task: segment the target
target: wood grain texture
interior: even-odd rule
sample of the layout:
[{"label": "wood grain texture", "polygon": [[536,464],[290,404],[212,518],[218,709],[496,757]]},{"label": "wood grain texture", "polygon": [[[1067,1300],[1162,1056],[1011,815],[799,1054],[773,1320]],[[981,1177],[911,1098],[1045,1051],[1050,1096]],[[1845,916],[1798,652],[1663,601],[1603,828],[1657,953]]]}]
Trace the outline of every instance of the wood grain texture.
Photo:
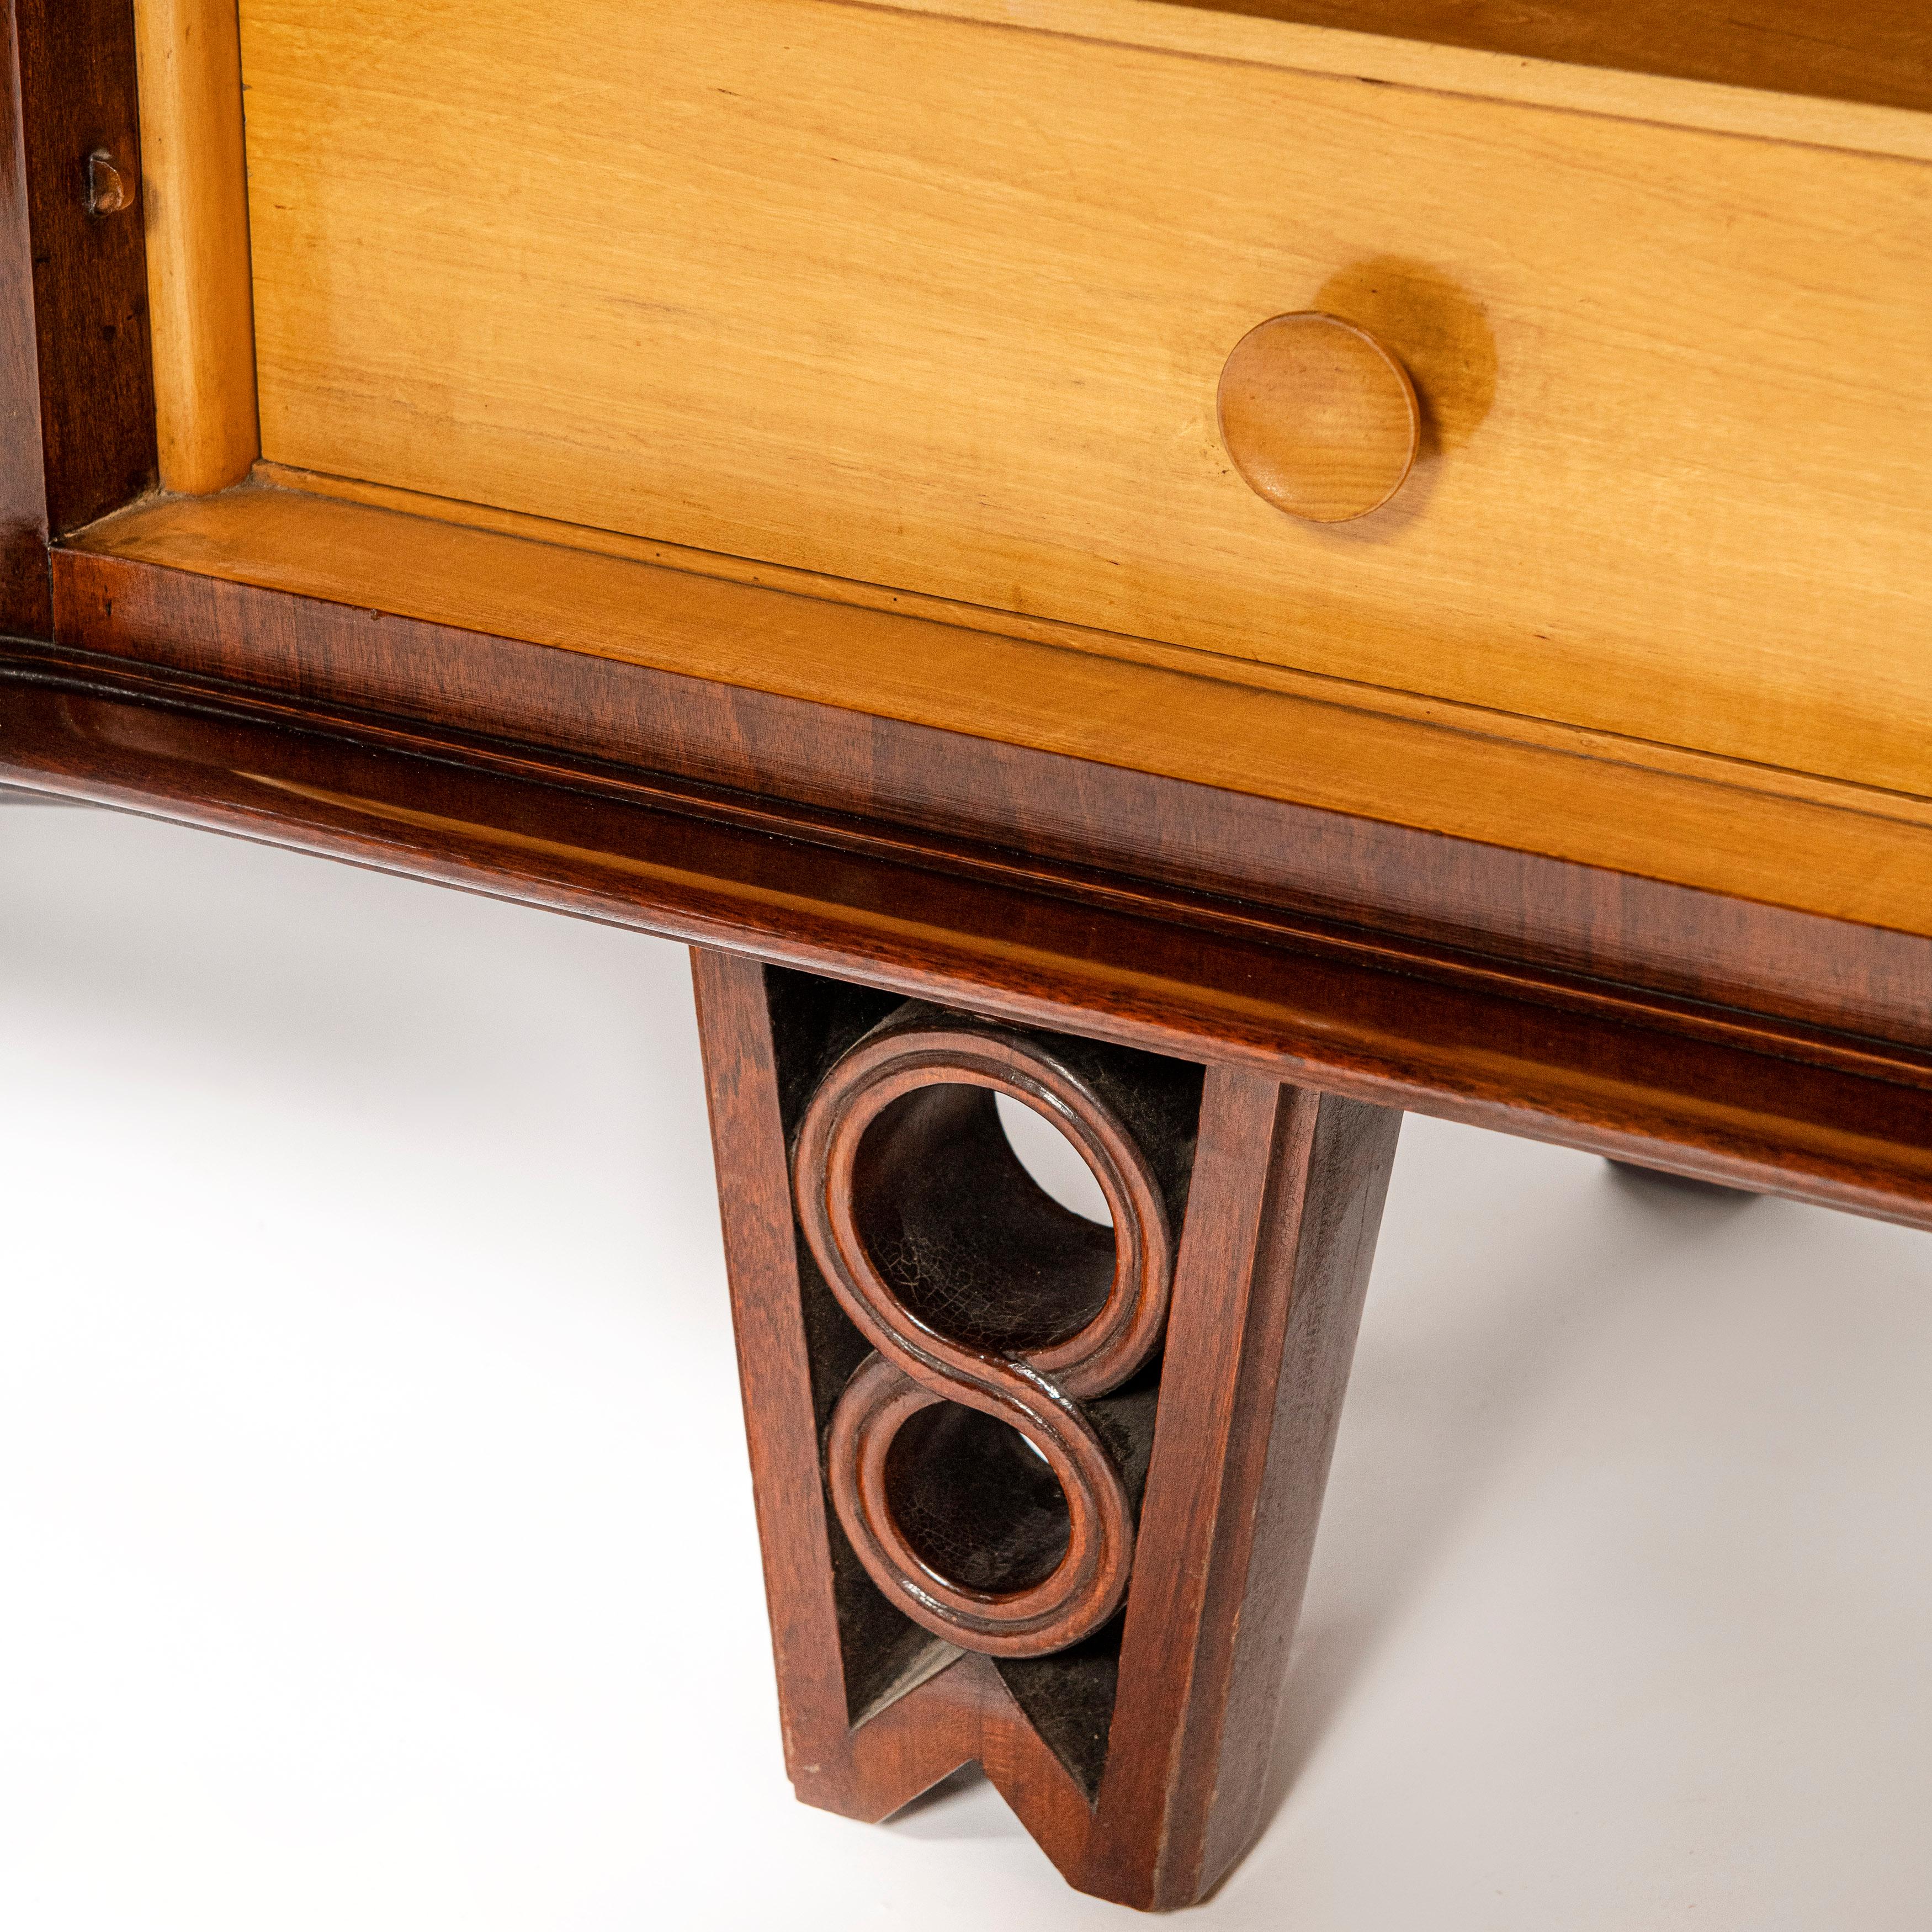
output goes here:
[{"label": "wood grain texture", "polygon": [[1230,460],[1256,493],[1287,514],[1329,524],[1354,520],[1382,508],[1400,488],[1414,466],[1422,423],[1414,386],[1399,361],[1369,332],[1330,316],[1304,312],[1269,319],[1241,339],[1222,370],[1217,390],[1217,422]]},{"label": "wood grain texture", "polygon": [[[1919,501],[1932,173],[1913,164],[1580,116],[820,0],[736,0],[697,16],[612,6],[593,32],[524,5],[415,17],[412,0],[250,0],[244,11],[265,452],[273,459],[683,544],[1888,786],[1924,790],[1932,690],[1920,653],[1874,645],[1924,632],[1932,540]],[[1233,476],[1214,428],[1214,382],[1230,347],[1259,320],[1304,306],[1336,311],[1384,336],[1418,379],[1432,431],[1402,505],[1353,534],[1283,526]],[[548,162],[588,120],[615,130],[598,196]]]},{"label": "wood grain texture", "polygon": [[160,480],[164,490],[192,495],[217,490],[242,478],[259,454],[238,15],[235,0],[135,0],[141,98],[141,138]]},{"label": "wood grain texture", "polygon": [[[42,448],[49,525],[55,534],[83,525],[142,494],[155,480],[155,447],[140,175],[132,0],[15,0],[25,167],[30,223]],[[134,189],[134,206],[113,215],[91,215],[86,206],[89,156],[104,149]]]},{"label": "wood grain texture", "polygon": [[[1444,950],[1036,860],[845,813],[818,811],[434,728],[130,664],[18,646],[0,662],[0,778],[764,958],[880,988],[1214,1064],[1243,1066],[1353,1097],[1580,1147],[1656,1168],[1932,1226],[1932,1058],[1585,980],[1508,968]],[[1545,881],[1521,876],[1519,919],[1534,926]],[[1803,941],[1788,930],[1760,935],[1767,954]],[[739,720],[744,740],[764,735],[756,716]]]},{"label": "wood grain texture", "polygon": [[1055,1703],[1102,1660],[1062,1654],[1029,1662],[1024,1677],[955,1652],[924,1655],[854,1718],[849,1678],[885,1642],[875,1605],[838,1604],[837,1546],[821,1478],[815,1401],[830,1344],[794,1233],[784,1160],[788,1135],[839,1019],[825,993],[743,960],[700,951],[694,962],[789,1760],[801,1797],[858,1816],[883,1816],[967,1758],[976,1758],[1065,1875],[1079,1888],[1145,1909],[1178,1907],[1201,1897],[1244,1847],[1258,1823],[1286,1644],[1297,1614],[1400,1120],[1386,1111],[1299,1091],[1251,1072],[1210,1070],[1200,1100],[1136,1564],[1094,1713],[1106,1741],[1090,1760],[1072,1750]]},{"label": "wood grain texture", "polygon": [[1172,1631],[1199,1633],[1188,1671],[1168,1675],[1162,1695],[1130,1703],[1116,1725],[1114,1808],[1096,1822],[1114,1857],[1131,1859],[1136,1842],[1158,1834],[1162,1850],[1157,1905],[1183,1905],[1211,1890],[1258,1830],[1287,1654],[1300,1604],[1400,1126],[1400,1115],[1231,1072],[1210,1073],[1174,1301],[1174,1329],[1192,1345],[1172,1353],[1162,1374],[1162,1417],[1143,1513],[1142,1594],[1130,1605],[1122,1675],[1156,1676]]},{"label": "wood grain texture", "polygon": [[14,0],[0,6],[0,628],[12,634],[47,638],[52,633],[45,472],[42,455],[32,239],[26,172]]},{"label": "wood grain texture", "polygon": [[[1424,724],[1488,740],[1717,784],[1741,784],[1753,792],[1932,826],[1932,797],[1864,787],[1779,767],[1738,764],[1682,746],[1588,730],[1548,720],[1162,644],[1154,640],[1024,616],[1019,614],[544,519],[274,464],[257,463],[250,476],[264,488],[398,512],[408,516],[866,609],[921,618],[952,628],[1037,644],[1244,686],[1412,724]],[[215,542],[206,545],[209,569],[226,575],[260,568],[245,544]],[[111,550],[129,520],[98,533],[98,548]],[[210,515],[225,519],[232,511],[226,502]]]},{"label": "wood grain texture", "polygon": [[1508,961],[1882,1038],[1932,1043],[1928,829],[1858,793],[1834,806],[1744,790],[1754,774],[1724,766],[1695,778],[1501,742],[1448,724],[1395,718],[933,622],[273,492],[245,492],[130,512],[56,557],[61,635],[76,646],[598,757],[1111,872],[1284,908]]}]

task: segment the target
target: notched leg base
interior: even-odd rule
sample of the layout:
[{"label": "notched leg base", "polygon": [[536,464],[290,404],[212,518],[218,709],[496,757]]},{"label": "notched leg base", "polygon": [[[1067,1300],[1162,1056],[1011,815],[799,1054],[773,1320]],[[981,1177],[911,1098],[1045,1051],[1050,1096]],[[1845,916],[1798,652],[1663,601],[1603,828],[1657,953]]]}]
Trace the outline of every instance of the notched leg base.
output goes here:
[{"label": "notched leg base", "polygon": [[[1279,1700],[1400,1120],[1393,1112],[1294,1088],[1250,1070],[1198,1066],[1055,1033],[1026,1030],[716,952],[695,952],[694,969],[788,1766],[805,1801],[862,1819],[883,1819],[964,1762],[977,1760],[1070,1883],[1147,1910],[1185,1906],[1211,1889],[1258,1829]],[[1072,1142],[1106,1196],[1112,1229],[1062,1208],[1036,1185],[1007,1144],[995,1108],[999,1095],[1034,1108]]]}]

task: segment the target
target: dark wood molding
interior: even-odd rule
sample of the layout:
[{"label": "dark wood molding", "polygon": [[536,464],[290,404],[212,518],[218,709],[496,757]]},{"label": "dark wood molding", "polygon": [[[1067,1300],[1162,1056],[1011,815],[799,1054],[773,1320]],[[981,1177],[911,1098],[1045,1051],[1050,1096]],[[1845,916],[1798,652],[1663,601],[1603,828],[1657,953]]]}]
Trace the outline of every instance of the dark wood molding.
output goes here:
[{"label": "dark wood molding", "polygon": [[[54,557],[57,634],[67,645],[245,686],[326,708],[350,705],[844,814],[1148,883],[1165,896],[1185,891],[1373,932],[1392,952],[1463,956],[1468,970],[1566,980],[1579,1001],[1606,982],[1624,1001],[1635,988],[1708,1012],[1714,1024],[1768,1026],[1783,1052],[1807,1028],[1830,1040],[1932,1050],[1932,938],[1412,827],[1387,819],[1311,807],[577,650],[557,649],[85,550],[60,549]],[[682,578],[680,593],[748,645],[762,623],[782,634],[830,608],[782,592]],[[902,618],[908,661],[916,662],[929,623]],[[1932,843],[1918,832],[1903,864],[1925,864]]]},{"label": "dark wood molding", "polygon": [[[1209,1890],[1258,1828],[1286,1648],[1298,1610],[1400,1120],[1388,1110],[1307,1092],[1244,1069],[1196,1070],[1060,1037],[1040,1041],[920,1005],[896,1015],[862,991],[702,950],[694,957],[743,1380],[790,1767],[802,1798],[850,1816],[884,1816],[962,1762],[977,1759],[1062,1871],[1080,1888],[1144,1909],[1184,1906]],[[895,1103],[928,1102],[941,1138],[974,1132],[973,1104],[945,1084],[968,1064],[998,1079],[1039,1070],[1070,1093],[1108,1096],[1088,1117],[1100,1138],[1142,1146],[1173,1208],[1178,1236],[1164,1348],[1118,1396],[1108,1369],[1069,1417],[1110,1409],[1100,1456],[1148,1455],[1137,1544],[1120,1558],[1125,1609],[1021,1648],[906,1615],[904,1592],[879,1587],[850,1552],[820,1466],[823,1441],[838,1494],[839,1410],[880,1368],[867,1342],[897,1346],[862,1295],[828,1286],[813,1257],[823,1252],[842,1274],[850,1259],[812,1219],[826,1172],[810,1151],[814,1090],[842,1120],[857,1093],[891,1083]],[[1001,1356],[989,1329],[969,1346],[960,1334],[979,1321],[974,1200],[957,1190],[934,1211],[960,1224],[951,1252],[934,1226],[920,1251],[944,1310],[920,1329],[928,1348],[980,1362],[969,1385],[954,1363],[919,1367],[941,1414],[1002,1412],[1053,1449],[1056,1424],[1035,1411],[1054,1387],[1045,1370],[1030,1402],[981,1400],[1005,1364],[1046,1358],[1027,1346]],[[892,1198],[923,1187],[922,1136],[862,1184]],[[967,1455],[945,1486],[952,1502],[995,1478],[990,1457]],[[804,1232],[795,1220],[787,1147],[797,1133]],[[900,1506],[918,1510],[917,1469],[906,1472]],[[996,1318],[1028,1327],[1042,1312],[1004,1307]],[[1063,1568],[1080,1556],[1077,1504]],[[920,1453],[944,1456],[951,1439],[936,1434]]]},{"label": "dark wood molding", "polygon": [[0,778],[661,933],[1036,1026],[1066,1028],[1131,1047],[1256,1070],[1331,1092],[1578,1147],[1697,1178],[1932,1226],[1932,1063],[1911,1051],[1847,1042],[1599,983],[1581,988],[1378,936],[891,824],[212,684],[145,668],[21,645],[0,656]]}]

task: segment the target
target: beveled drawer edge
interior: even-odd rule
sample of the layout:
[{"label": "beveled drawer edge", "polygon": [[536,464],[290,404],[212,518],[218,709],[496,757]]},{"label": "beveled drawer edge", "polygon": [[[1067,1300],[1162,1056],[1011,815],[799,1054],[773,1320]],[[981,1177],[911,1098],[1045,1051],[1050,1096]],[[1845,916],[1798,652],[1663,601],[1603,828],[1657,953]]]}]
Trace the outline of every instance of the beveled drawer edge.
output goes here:
[{"label": "beveled drawer edge", "polygon": [[1932,829],[1932,798],[1442,698],[992,608],[903,589],[646,538],[372,482],[258,460],[250,472],[254,483],[624,560],[1093,655],[1463,734]]},{"label": "beveled drawer edge", "polygon": [[151,500],[78,533],[56,557],[56,578],[69,584],[65,641],[110,650],[74,599],[80,556],[113,557],[476,634],[499,637],[1298,808],[1340,814],[1822,917],[1932,938],[1932,827],[1863,807],[1861,788],[1846,785],[1828,805],[1754,789],[1754,766],[1714,758],[1691,774],[1653,770],[1558,744],[1523,742],[1430,716],[1405,716],[1199,674],[1200,653],[1176,652],[1189,665],[1138,662],[890,608],[872,608],[380,508],[279,490],[244,487],[209,497]]},{"label": "beveled drawer edge", "polygon": [[[1526,748],[1148,668],[342,504],[254,490],[134,512],[55,554],[58,635],[76,650],[663,775],[1192,892],[1262,904],[1515,963],[1921,1050],[1932,1045],[1932,834],[1916,827]],[[430,608],[410,545],[418,543],[464,594]],[[1516,815],[1484,840],[1442,820],[1495,806]],[[1853,920],[1832,899],[1875,890],[1897,899],[1887,916]],[[1621,866],[1537,849],[1621,841]],[[275,529],[302,538],[308,556],[268,556],[260,539]],[[256,542],[252,559],[220,548],[238,528]],[[1719,874],[1725,862],[1754,874],[1750,892]],[[1250,786],[1227,754],[1246,743]]]}]

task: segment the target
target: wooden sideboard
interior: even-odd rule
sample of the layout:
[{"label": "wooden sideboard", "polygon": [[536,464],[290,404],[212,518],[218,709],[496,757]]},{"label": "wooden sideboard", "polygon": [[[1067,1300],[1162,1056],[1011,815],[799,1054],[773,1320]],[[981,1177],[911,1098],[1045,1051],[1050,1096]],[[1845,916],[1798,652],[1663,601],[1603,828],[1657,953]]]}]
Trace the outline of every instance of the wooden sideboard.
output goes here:
[{"label": "wooden sideboard", "polygon": [[[1902,0],[1472,8],[1445,0],[596,0],[566,12],[518,0],[10,0],[0,229],[0,778],[675,937],[693,945],[790,1767],[808,1801],[877,1817],[977,1758],[1073,1883],[1143,1907],[1202,1896],[1255,1830],[1270,1736],[1400,1114],[1412,1109],[1584,1148],[1647,1167],[1932,1227],[1932,24]],[[1112,1234],[1040,1195],[997,1127],[998,1094],[1044,1113],[1094,1168]]]}]

